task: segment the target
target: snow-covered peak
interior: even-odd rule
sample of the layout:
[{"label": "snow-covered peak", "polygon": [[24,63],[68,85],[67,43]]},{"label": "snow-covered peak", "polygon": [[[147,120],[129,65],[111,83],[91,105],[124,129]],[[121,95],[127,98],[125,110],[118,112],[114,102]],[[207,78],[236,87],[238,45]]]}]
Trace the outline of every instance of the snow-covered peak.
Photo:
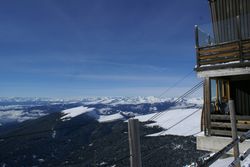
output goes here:
[{"label": "snow-covered peak", "polygon": [[[154,113],[161,112],[165,110],[170,110],[194,108],[201,107],[204,101],[200,98],[189,98],[180,100],[178,103],[174,103],[177,98],[169,98],[161,97],[161,98],[152,96],[144,97],[140,96],[138,97],[87,97],[82,99],[65,101],[60,99],[47,101],[39,101],[41,100],[45,100],[47,99],[31,98],[24,99],[22,98],[0,98],[0,123],[4,124],[11,122],[22,122],[29,119],[35,119],[48,114],[52,112],[56,112],[60,111],[63,115],[61,119],[64,120],[68,120],[71,118],[82,114],[88,112],[87,115],[93,118],[102,120],[106,119],[110,121],[111,119],[116,120],[116,118],[122,118],[118,113],[122,112],[121,115],[127,118],[132,116],[130,115],[125,115],[129,113],[133,113],[136,115],[142,115]],[[112,116],[105,118],[105,117],[113,114],[113,118]],[[66,108],[68,110],[61,111]],[[23,101],[23,104],[18,102]],[[26,101],[27,100],[33,100],[31,101]],[[33,112],[38,111],[40,112]]]},{"label": "snow-covered peak", "polygon": [[90,108],[81,106],[79,107],[77,107],[65,110],[62,111],[63,117],[62,115],[61,120],[70,120],[72,118],[85,113],[90,112],[94,110],[94,108]]}]

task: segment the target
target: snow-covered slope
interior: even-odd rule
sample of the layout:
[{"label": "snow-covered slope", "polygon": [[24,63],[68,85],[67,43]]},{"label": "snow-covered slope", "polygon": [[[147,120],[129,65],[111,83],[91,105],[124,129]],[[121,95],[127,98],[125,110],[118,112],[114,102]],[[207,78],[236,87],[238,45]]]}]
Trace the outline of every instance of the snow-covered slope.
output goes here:
[{"label": "snow-covered slope", "polygon": [[97,120],[102,123],[105,122],[110,122],[121,119],[124,119],[124,116],[119,113],[115,113],[117,114],[107,115],[101,115],[99,119]]},{"label": "snow-covered slope", "polygon": [[70,119],[86,113],[89,116],[95,119],[99,122],[102,123],[106,122],[110,122],[115,121],[120,119],[124,119],[124,116],[120,113],[113,114],[109,115],[99,115],[95,110],[95,108],[90,108],[82,106],[78,107],[75,107],[70,109],[64,110],[61,113],[64,115],[61,118],[62,121],[66,121],[70,120]]},{"label": "snow-covered slope", "polygon": [[80,106],[81,107],[77,107],[65,110],[62,111],[63,117],[62,115],[61,120],[66,121],[66,120],[70,120],[70,119],[80,115],[86,113],[90,112],[94,110],[94,108],[91,108]]},{"label": "snow-covered slope", "polygon": [[[193,135],[200,132],[200,128],[201,110],[200,108],[193,108],[191,109],[172,109],[162,112],[160,116],[152,120],[156,122],[154,123],[149,124],[146,126],[159,126],[165,129],[165,130],[159,133],[150,135],[148,136],[168,135],[166,134],[185,136]],[[150,114],[148,115],[139,116],[135,117],[140,120],[138,121],[144,122],[148,121],[151,118],[156,114]]]},{"label": "snow-covered slope", "polygon": [[[147,126],[158,126],[164,128],[165,130],[159,133],[149,135],[149,136],[168,135],[166,134],[185,136],[194,135],[200,132],[200,127],[201,109],[199,108],[191,108],[186,109],[172,109],[162,112],[161,112],[160,116],[155,119],[153,119],[154,123],[147,124]],[[98,115],[94,108],[90,108],[81,106],[62,111],[63,116],[60,119],[64,121],[80,115],[86,113],[90,116],[95,119],[101,123],[106,122],[110,122],[115,121],[121,119],[125,119],[124,115],[119,112],[114,114],[108,115],[101,115],[103,114]],[[135,118],[139,119],[139,121],[144,122],[148,121],[151,118],[155,115],[155,113],[153,114],[149,114],[136,116]]]}]

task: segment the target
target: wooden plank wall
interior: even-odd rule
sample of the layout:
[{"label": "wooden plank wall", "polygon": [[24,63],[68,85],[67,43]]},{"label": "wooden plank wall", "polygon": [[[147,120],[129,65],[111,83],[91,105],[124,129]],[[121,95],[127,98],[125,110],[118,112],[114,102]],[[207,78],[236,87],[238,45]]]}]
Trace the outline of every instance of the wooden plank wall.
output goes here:
[{"label": "wooden plank wall", "polygon": [[[233,41],[239,39],[239,33],[242,37],[242,39],[246,39],[250,37],[250,1],[248,0],[210,0],[210,6],[212,18],[213,26],[214,36],[216,43],[221,43],[229,41]],[[237,21],[236,17],[240,15],[240,27],[237,26]]]}]

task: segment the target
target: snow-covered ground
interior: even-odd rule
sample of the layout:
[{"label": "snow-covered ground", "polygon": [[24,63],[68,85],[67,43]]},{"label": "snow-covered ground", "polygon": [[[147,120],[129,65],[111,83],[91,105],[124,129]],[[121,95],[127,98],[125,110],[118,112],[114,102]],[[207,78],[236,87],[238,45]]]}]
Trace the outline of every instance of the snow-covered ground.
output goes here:
[{"label": "snow-covered ground", "polygon": [[[211,165],[209,166],[212,167],[227,167],[234,161],[234,157],[226,157],[228,158],[219,159],[216,161]],[[250,156],[246,157],[242,162],[241,160],[241,167],[250,167]],[[187,165],[184,167],[194,167],[195,165],[193,164],[191,165]],[[213,154],[214,153],[210,154],[213,155]]]},{"label": "snow-covered ground", "polygon": [[[228,157],[230,158],[220,159],[215,162],[215,163],[210,166],[211,167],[226,167],[231,163],[232,163],[234,159],[233,157]],[[250,167],[250,157],[249,155],[246,159],[241,162],[241,167]]]}]

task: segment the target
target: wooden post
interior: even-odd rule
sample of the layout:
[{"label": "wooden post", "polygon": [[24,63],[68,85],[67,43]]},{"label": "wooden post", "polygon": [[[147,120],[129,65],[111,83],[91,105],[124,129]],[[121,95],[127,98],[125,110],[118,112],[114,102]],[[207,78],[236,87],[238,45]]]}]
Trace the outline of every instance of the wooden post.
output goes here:
[{"label": "wooden post", "polygon": [[[233,100],[229,100],[229,105],[230,115],[231,125],[232,135],[232,139],[235,140],[238,138],[237,131],[237,126],[236,122],[235,109],[234,101]],[[235,161],[239,156],[239,145],[238,143],[234,146],[233,150]],[[236,167],[240,167],[240,163],[239,162],[236,166]]]},{"label": "wooden post", "polygon": [[204,135],[211,136],[211,112],[210,108],[211,102],[211,97],[210,82],[210,78],[205,78],[204,87],[204,98],[205,102],[204,100],[205,108],[206,119],[207,133]]},{"label": "wooden post", "polygon": [[142,167],[141,160],[140,142],[139,126],[139,122],[138,119],[129,119],[128,122],[128,135],[129,139],[130,157],[130,167]]}]

